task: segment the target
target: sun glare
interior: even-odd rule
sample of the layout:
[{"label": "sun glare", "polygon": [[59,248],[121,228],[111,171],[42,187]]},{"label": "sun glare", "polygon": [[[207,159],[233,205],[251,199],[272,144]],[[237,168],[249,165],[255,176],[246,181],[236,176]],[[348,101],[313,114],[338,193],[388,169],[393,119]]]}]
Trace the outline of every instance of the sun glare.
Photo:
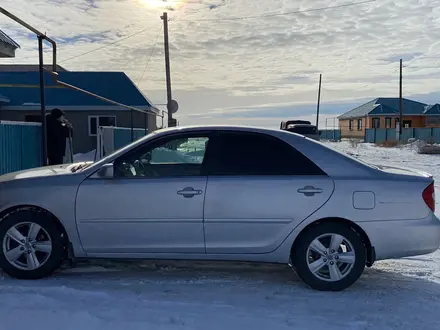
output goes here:
[{"label": "sun glare", "polygon": [[176,8],[181,6],[184,2],[184,0],[142,0],[140,1],[150,7],[157,8],[165,8],[169,7]]}]

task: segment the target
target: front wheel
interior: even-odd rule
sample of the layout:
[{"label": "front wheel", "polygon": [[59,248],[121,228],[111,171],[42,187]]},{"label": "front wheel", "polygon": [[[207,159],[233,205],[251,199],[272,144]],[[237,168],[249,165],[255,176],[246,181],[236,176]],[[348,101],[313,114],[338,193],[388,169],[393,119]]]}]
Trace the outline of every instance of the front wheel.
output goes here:
[{"label": "front wheel", "polygon": [[355,283],[361,275],[365,267],[366,259],[366,248],[360,236],[346,224],[328,222],[330,223],[322,223],[309,228],[298,237],[298,241],[295,245],[292,256],[296,270],[301,279],[311,287],[318,290],[327,291],[339,291],[345,289]]},{"label": "front wheel", "polygon": [[0,268],[9,276],[21,279],[38,279],[50,275],[61,266],[64,252],[63,236],[62,232],[51,217],[45,213],[33,210],[20,210],[7,215],[0,223],[0,242],[1,246],[0,255]]}]

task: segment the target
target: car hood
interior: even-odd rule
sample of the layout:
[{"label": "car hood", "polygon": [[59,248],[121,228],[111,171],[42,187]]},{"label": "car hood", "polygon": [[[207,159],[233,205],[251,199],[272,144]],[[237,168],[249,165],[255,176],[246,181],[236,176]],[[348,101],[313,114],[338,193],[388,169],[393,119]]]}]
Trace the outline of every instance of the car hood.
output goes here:
[{"label": "car hood", "polygon": [[79,163],[67,164],[49,166],[29,169],[10,173],[0,176],[0,183],[10,181],[23,179],[36,178],[46,177],[60,175],[70,175],[76,172],[80,168],[84,166],[93,163],[91,162],[83,162]]}]

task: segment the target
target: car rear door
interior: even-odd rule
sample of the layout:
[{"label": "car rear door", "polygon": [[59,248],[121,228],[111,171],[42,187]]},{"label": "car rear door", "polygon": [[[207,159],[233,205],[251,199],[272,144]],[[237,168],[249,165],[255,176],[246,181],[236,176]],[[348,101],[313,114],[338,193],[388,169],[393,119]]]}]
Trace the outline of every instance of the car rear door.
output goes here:
[{"label": "car rear door", "polygon": [[329,177],[311,161],[284,141],[268,135],[260,133],[226,131],[220,133],[212,147],[212,152],[217,158],[209,170],[204,209],[204,224],[206,251],[211,254],[224,253],[267,253],[275,250],[296,226],[326,203],[332,194],[334,187],[333,180]]}]

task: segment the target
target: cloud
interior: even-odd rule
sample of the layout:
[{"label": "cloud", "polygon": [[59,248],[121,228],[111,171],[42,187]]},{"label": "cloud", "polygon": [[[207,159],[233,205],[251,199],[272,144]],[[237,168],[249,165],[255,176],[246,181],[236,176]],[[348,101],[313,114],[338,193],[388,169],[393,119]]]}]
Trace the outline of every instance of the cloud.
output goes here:
[{"label": "cloud", "polygon": [[[176,9],[169,13],[171,60],[173,95],[181,105],[178,115],[196,122],[198,117],[191,114],[228,108],[232,112],[248,107],[247,115],[233,118],[251,118],[256,105],[289,103],[294,114],[303,115],[306,110],[312,112],[316,102],[319,73],[323,73],[323,107],[339,104],[355,104],[369,98],[398,95],[398,59],[404,58],[404,96],[438,95],[440,84],[440,8],[433,0],[383,0],[357,6],[289,15],[247,19],[225,20],[220,19],[288,12],[329,6],[328,0],[280,0],[266,1],[244,0],[237,1],[219,0],[169,0],[166,6]],[[155,101],[162,104],[166,97],[165,93],[162,28],[160,17],[165,8],[147,6],[148,0],[3,0],[1,5],[59,42],[59,63],[71,70],[124,70]],[[37,42],[27,31],[5,17],[0,17],[1,28],[22,45],[14,63],[37,63]],[[146,31],[124,41],[85,56],[81,55],[103,45],[107,45],[145,29]],[[347,4],[347,0],[333,0],[330,5]],[[51,60],[50,48],[46,47],[46,62]],[[141,81],[141,76],[148,61],[147,71]],[[258,118],[266,117],[254,112]],[[284,108],[280,104],[280,114]]]},{"label": "cloud", "polygon": [[410,61],[416,59],[416,58],[424,55],[424,54],[420,52],[416,52],[414,53],[402,54],[390,56],[382,59],[383,61],[391,63],[395,63],[401,60],[399,59],[401,59],[404,61]]},{"label": "cloud", "polygon": [[[194,112],[184,117],[195,118],[231,118],[229,119],[244,118],[250,119],[255,116],[261,118],[284,118],[283,120],[295,117],[301,116],[303,117],[312,114],[315,116],[317,109],[317,104],[303,103],[284,102],[282,103],[276,103],[258,104],[249,106],[221,107],[206,111]],[[334,103],[330,102],[322,105],[319,110],[321,114],[335,117],[342,113],[354,108],[357,104],[352,102],[347,101]]]},{"label": "cloud", "polygon": [[[307,116],[283,117],[260,117],[256,116],[250,117],[231,117],[227,116],[217,117],[204,116],[198,118],[197,124],[202,125],[214,124],[219,125],[239,125],[254,126],[275,128],[279,128],[281,122],[287,120],[285,119],[294,118],[297,120],[305,120],[309,121],[314,124],[316,123],[316,115],[305,115]],[[338,127],[338,122],[337,118],[333,115],[324,115],[326,114],[320,116],[319,121],[319,129],[330,129]]]}]

